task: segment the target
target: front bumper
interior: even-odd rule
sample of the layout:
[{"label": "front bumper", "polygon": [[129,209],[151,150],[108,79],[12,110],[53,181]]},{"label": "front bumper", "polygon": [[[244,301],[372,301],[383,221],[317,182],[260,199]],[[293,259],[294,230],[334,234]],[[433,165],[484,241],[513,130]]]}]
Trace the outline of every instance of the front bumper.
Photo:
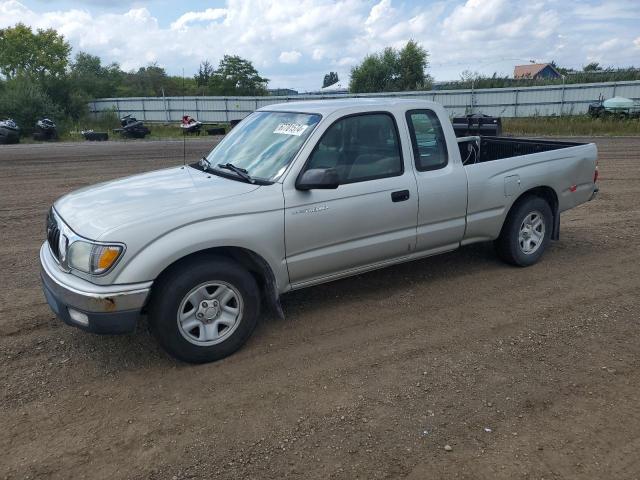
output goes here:
[{"label": "front bumper", "polygon": [[46,241],[40,251],[41,276],[44,295],[49,305],[55,314],[66,323],[91,332],[109,334],[127,333],[134,331],[149,294],[152,282],[124,285],[102,286],[93,284],[68,273],[61,271],[50,252]]}]

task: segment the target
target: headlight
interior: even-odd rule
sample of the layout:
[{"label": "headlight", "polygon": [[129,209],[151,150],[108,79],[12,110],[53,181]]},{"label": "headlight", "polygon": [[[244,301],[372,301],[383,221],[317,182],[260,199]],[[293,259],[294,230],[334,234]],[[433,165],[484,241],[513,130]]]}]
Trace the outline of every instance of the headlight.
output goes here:
[{"label": "headlight", "polygon": [[67,260],[70,267],[90,274],[97,275],[104,273],[110,269],[120,257],[124,248],[120,245],[98,244],[87,242],[88,241],[77,240],[70,245],[67,254]]}]

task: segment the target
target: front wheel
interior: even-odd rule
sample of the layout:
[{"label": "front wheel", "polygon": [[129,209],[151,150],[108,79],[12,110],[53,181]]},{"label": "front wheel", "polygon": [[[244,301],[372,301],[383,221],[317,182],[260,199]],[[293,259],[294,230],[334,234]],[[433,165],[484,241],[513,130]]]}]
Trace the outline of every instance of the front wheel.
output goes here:
[{"label": "front wheel", "polygon": [[256,325],[260,307],[259,289],[252,275],[238,264],[225,258],[210,256],[199,256],[178,265],[159,279],[153,290],[149,308],[149,324],[152,332],[166,351],[175,357],[191,363],[203,363],[218,360],[235,352],[246,342]]},{"label": "front wheel", "polygon": [[538,196],[528,196],[518,202],[511,210],[505,222],[499,238],[494,243],[498,254],[505,262],[518,266],[529,266],[537,262],[543,254],[549,243],[553,226],[553,214],[548,202]]}]

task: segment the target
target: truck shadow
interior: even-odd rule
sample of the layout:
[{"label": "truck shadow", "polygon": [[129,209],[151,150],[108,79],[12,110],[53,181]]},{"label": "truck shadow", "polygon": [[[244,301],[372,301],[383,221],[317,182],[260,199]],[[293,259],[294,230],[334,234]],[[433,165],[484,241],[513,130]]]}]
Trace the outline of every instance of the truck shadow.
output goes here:
[{"label": "truck shadow", "polygon": [[[506,264],[495,253],[492,242],[483,242],[462,247],[454,251],[392,266],[308,288],[287,293],[280,298],[285,315],[298,315],[312,309],[319,310],[335,306],[347,300],[364,302],[373,297],[389,296],[403,292],[408,286],[412,288],[435,286],[444,280],[457,280],[462,287],[471,285],[479,281],[481,276],[492,271],[504,271],[505,274],[522,272],[522,268]],[[528,268],[547,268],[551,265],[568,263],[572,265],[612,246],[603,243],[602,238],[594,236],[588,239],[570,232],[565,231],[561,240],[551,242],[539,264]]]},{"label": "truck shadow", "polygon": [[[363,310],[367,309],[367,299],[373,296],[392,295],[402,292],[408,284],[413,287],[434,284],[445,278],[468,276],[489,269],[512,269],[496,258],[491,244],[477,244],[452,252],[385,268],[300,290],[284,294],[281,299],[285,317],[286,327],[272,314],[265,315],[245,347],[229,358],[215,363],[251,358],[264,354],[261,344],[272,329],[291,328],[290,318],[301,319],[293,324],[293,328],[305,329],[304,316],[313,311],[320,313],[346,301],[361,301]],[[134,335],[112,336],[92,335],[72,329],[68,331],[76,348],[83,350],[82,356],[100,368],[111,372],[152,368],[174,368],[188,365],[172,358],[163,352],[149,332],[147,318],[143,317]]]},{"label": "truck shadow", "polygon": [[[308,326],[305,317],[312,314],[322,314],[340,306],[346,302],[354,303],[361,302],[364,316],[371,300],[402,294],[408,287],[412,289],[427,288],[431,285],[436,289],[439,282],[454,280],[460,282],[461,287],[478,281],[481,276],[493,271],[516,272],[520,269],[505,264],[495,254],[491,243],[481,243],[464,247],[455,251],[377,270],[285,294],[281,299],[285,317],[284,321],[270,314],[265,315],[247,345],[227,359],[214,363],[218,365],[231,361],[251,361],[266,353],[264,343],[281,335],[275,331],[287,330],[288,335],[297,335],[289,329],[302,330]],[[122,336],[96,336],[73,330],[71,335],[77,336],[76,347],[84,350],[84,355],[102,368],[112,371],[151,368],[162,368],[189,367],[189,365],[172,358],[163,352],[149,332],[145,317],[134,335]],[[567,245],[552,244],[542,262],[564,262],[566,256],[586,258],[597,245],[575,243],[570,241],[571,249],[567,251]]]},{"label": "truck shadow", "polygon": [[446,278],[451,279],[470,276],[481,271],[500,269],[514,269],[499,260],[495,254],[491,243],[481,243],[464,247],[455,251],[404,263],[372,271],[343,279],[288,293],[282,296],[281,300],[285,314],[301,314],[308,308],[319,309],[341,303],[346,298],[356,299],[378,294],[389,296],[404,291],[408,287],[423,286],[439,282]]}]

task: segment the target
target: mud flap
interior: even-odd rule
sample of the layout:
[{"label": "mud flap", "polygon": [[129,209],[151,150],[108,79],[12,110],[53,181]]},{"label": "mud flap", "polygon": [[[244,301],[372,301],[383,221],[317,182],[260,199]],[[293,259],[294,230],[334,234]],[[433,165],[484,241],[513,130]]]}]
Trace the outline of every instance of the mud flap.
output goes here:
[{"label": "mud flap", "polygon": [[262,297],[265,303],[265,307],[280,319],[284,319],[285,317],[281,304],[275,277],[268,263],[258,255],[252,253],[251,257],[252,261],[256,267],[258,267],[263,274],[264,280],[262,287]]},{"label": "mud flap", "polygon": [[560,213],[556,207],[554,210],[554,221],[551,239],[556,241],[560,239]]}]

